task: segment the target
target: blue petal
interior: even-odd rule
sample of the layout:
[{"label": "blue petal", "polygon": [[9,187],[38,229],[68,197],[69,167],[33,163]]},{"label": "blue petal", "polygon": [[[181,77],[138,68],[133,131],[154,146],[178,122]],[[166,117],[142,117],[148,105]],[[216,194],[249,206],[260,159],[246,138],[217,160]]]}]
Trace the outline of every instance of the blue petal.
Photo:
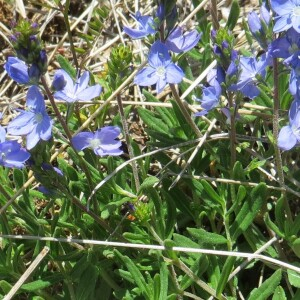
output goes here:
[{"label": "blue petal", "polygon": [[130,27],[125,27],[124,26],[123,31],[133,39],[139,39],[147,36],[148,34],[148,32],[146,30],[142,29],[143,30],[128,28]]},{"label": "blue petal", "polygon": [[91,132],[83,132],[79,133],[72,138],[72,143],[75,149],[79,151],[80,150],[82,150],[90,146],[90,139],[91,141],[94,137],[94,134]]},{"label": "blue petal", "polygon": [[172,63],[171,63],[167,66],[166,71],[166,81],[169,83],[176,84],[181,82],[183,77],[184,77],[184,73],[181,68],[176,65]]},{"label": "blue petal", "polygon": [[85,71],[77,81],[75,85],[76,86],[76,90],[75,92],[76,94],[79,93],[87,88],[89,82],[89,78],[90,76],[88,71]]},{"label": "blue petal", "polygon": [[275,33],[284,31],[290,29],[292,26],[292,22],[289,15],[288,16],[284,16],[277,18],[275,18],[276,22],[273,28],[273,30]]},{"label": "blue petal", "polygon": [[42,140],[46,141],[50,139],[52,135],[52,123],[51,119],[48,115],[44,115],[43,117],[43,121],[39,124],[37,129],[39,133]]},{"label": "blue petal", "polygon": [[171,61],[171,58],[168,52],[168,50],[166,46],[162,43],[160,41],[156,41],[151,47],[148,59],[150,66],[153,66],[151,67],[155,68],[163,66],[167,66]]},{"label": "blue petal", "polygon": [[36,86],[31,86],[28,90],[26,101],[27,106],[32,110],[36,112],[41,112],[45,111],[45,104],[44,97],[39,90],[40,89]]},{"label": "blue petal", "polygon": [[5,129],[1,126],[0,127],[0,143],[4,142],[5,141],[6,133]]},{"label": "blue petal", "polygon": [[28,134],[27,133],[26,140],[26,146],[28,150],[32,150],[30,149],[34,148],[41,138],[40,139],[40,134],[38,130],[37,126],[35,126],[32,131]]},{"label": "blue petal", "polygon": [[295,135],[294,135],[290,126],[285,126],[280,130],[278,138],[278,147],[284,150],[289,150],[295,146],[297,142],[297,139]]},{"label": "blue petal", "polygon": [[137,73],[134,79],[134,83],[141,86],[150,86],[156,83],[158,79],[158,76],[155,69],[151,67],[148,67],[144,68]]},{"label": "blue petal", "polygon": [[101,144],[111,144],[117,142],[115,139],[119,136],[121,132],[119,127],[115,126],[106,126],[95,132],[95,137],[93,138],[99,139],[101,142]]},{"label": "blue petal", "polygon": [[6,71],[10,77],[18,83],[21,84],[26,84],[29,82],[28,69],[28,68],[23,61],[17,58],[13,57],[9,57],[8,60],[4,66]]},{"label": "blue petal", "polygon": [[99,84],[96,84],[96,85],[89,87],[83,90],[79,93],[76,95],[78,100],[84,101],[88,101],[99,96],[101,92],[102,88]]},{"label": "blue petal", "polygon": [[54,98],[56,99],[65,101],[69,103],[72,103],[76,101],[76,99],[72,97],[69,97],[64,91],[63,89],[62,91],[58,91],[53,94]]},{"label": "blue petal", "polygon": [[12,135],[25,135],[32,131],[35,126],[34,122],[34,118],[35,114],[31,112],[23,112],[9,123],[7,128],[7,132]]},{"label": "blue petal", "polygon": [[292,12],[295,6],[296,6],[294,2],[293,4],[293,0],[284,0],[286,1],[280,0],[271,0],[271,6],[272,8],[279,16],[287,14]]},{"label": "blue petal", "polygon": [[163,90],[167,83],[166,79],[162,78],[163,77],[158,77],[158,80],[156,84],[156,90],[157,94],[161,93]]}]

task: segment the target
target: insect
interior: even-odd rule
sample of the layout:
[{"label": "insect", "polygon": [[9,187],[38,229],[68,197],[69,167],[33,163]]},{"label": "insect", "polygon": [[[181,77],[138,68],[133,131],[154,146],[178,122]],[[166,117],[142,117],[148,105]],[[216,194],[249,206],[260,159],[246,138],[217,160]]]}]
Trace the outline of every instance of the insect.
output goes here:
[{"label": "insect", "polygon": [[137,218],[134,215],[135,208],[134,204],[128,201],[128,202],[123,203],[121,207],[120,212],[124,217],[125,218],[130,221],[133,221]]}]

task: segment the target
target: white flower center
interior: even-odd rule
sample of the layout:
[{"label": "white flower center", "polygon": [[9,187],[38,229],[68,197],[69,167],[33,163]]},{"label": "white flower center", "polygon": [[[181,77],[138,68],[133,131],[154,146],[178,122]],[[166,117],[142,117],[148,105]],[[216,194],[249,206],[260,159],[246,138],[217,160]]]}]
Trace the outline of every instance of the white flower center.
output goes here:
[{"label": "white flower center", "polygon": [[294,8],[293,11],[293,15],[298,16],[300,16],[300,6],[298,6]]},{"label": "white flower center", "polygon": [[35,114],[35,120],[37,123],[41,123],[43,119],[43,117],[42,113],[39,113]]},{"label": "white flower center", "polygon": [[3,152],[1,152],[1,159],[3,162],[6,158],[6,154]]},{"label": "white flower center", "polygon": [[164,77],[166,72],[166,71],[165,67],[161,66],[156,69],[156,74],[161,77]]},{"label": "white flower center", "polygon": [[297,138],[297,140],[300,136],[300,128],[295,127],[297,126],[292,125],[291,127],[293,128],[291,128],[293,133]]},{"label": "white flower center", "polygon": [[91,139],[89,142],[90,147],[93,149],[97,148],[101,145],[101,141],[98,139]]}]

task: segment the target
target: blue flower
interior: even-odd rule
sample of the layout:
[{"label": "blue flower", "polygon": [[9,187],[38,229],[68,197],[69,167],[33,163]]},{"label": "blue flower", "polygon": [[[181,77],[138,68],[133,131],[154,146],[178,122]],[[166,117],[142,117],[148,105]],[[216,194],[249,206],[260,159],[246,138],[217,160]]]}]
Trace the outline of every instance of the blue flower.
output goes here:
[{"label": "blue flower", "polygon": [[299,104],[295,101],[294,100],[290,108],[289,115],[289,125],[282,127],[282,128],[279,133],[278,140],[278,147],[284,150],[289,150],[295,146],[300,142],[300,115]]},{"label": "blue flower", "polygon": [[238,90],[242,92],[246,96],[252,99],[258,96],[260,92],[257,86],[258,81],[257,78],[258,76],[265,77],[266,72],[266,68],[269,63],[269,57],[266,55],[262,55],[260,60],[257,60],[253,57],[241,57],[240,59],[238,80],[237,84],[232,85],[230,89],[235,91]]},{"label": "blue flower", "polygon": [[287,30],[292,27],[298,32],[300,33],[300,1],[298,0],[271,0],[271,5],[272,9],[276,12],[277,16],[275,18],[276,23],[275,24],[273,30],[275,32],[281,32]]},{"label": "blue flower", "polygon": [[[0,128],[0,143],[4,142],[5,140],[6,135],[6,131],[1,125]],[[2,113],[0,113],[0,119],[2,119]]]},{"label": "blue flower", "polygon": [[28,91],[26,102],[29,109],[28,111],[21,111],[21,114],[9,123],[7,130],[8,133],[14,135],[26,135],[27,149],[32,149],[38,142],[41,139],[45,141],[49,140],[51,138],[52,122],[46,111],[45,105],[44,98],[36,86],[31,86]]},{"label": "blue flower", "polygon": [[156,84],[156,90],[158,94],[163,90],[167,83],[176,84],[181,82],[184,75],[183,71],[171,61],[171,58],[165,45],[159,41],[156,41],[152,46],[148,58],[149,66],[139,71],[134,79],[134,83],[141,86],[150,86]]},{"label": "blue flower", "polygon": [[138,29],[134,29],[126,26],[123,27],[124,32],[132,38],[137,39],[145,37],[151,34],[155,34],[157,30],[157,26],[152,16],[142,16],[140,12],[137,12],[136,15],[132,16],[136,21],[138,24]]},{"label": "blue flower", "polygon": [[262,5],[260,9],[260,19],[259,17],[255,11],[249,13],[248,18],[248,22],[249,28],[252,34],[257,41],[258,41],[262,48],[267,49],[270,42],[271,42],[271,38],[269,38],[269,33],[268,26],[270,22],[271,16],[270,18],[270,13],[267,9],[265,5]]},{"label": "blue flower", "polygon": [[[54,93],[54,97],[59,100],[63,100],[69,103],[72,103],[76,101],[89,101],[94,98],[99,96],[102,88],[99,84],[93,85],[95,86],[88,87],[89,77],[89,72],[85,71],[79,79],[74,83],[72,79],[68,73],[61,69],[56,72],[54,79],[54,88],[59,88],[59,90]],[[62,84],[62,77],[65,80]]]},{"label": "blue flower", "polygon": [[5,141],[0,143],[0,165],[11,168],[23,168],[26,161],[30,157],[30,153],[28,152],[23,148],[21,148],[21,145],[16,141]]},{"label": "blue flower", "polygon": [[27,66],[24,62],[16,57],[8,57],[8,59],[4,66],[5,69],[9,76],[15,81],[20,84],[25,84],[29,83],[28,67]]},{"label": "blue flower", "polygon": [[120,149],[121,143],[117,138],[120,133],[119,127],[115,126],[108,126],[98,130],[94,133],[90,132],[83,132],[79,133],[72,138],[72,143],[75,149],[79,151],[88,148],[92,149],[96,155],[103,156],[109,155],[116,156],[120,155],[124,152]]},{"label": "blue flower", "polygon": [[194,116],[202,116],[206,114],[212,109],[216,107],[219,103],[219,101],[221,94],[222,88],[216,81],[214,86],[204,87],[202,91],[204,93],[203,94],[202,98],[196,98],[195,96],[194,100],[199,101],[201,102],[201,106],[203,109],[202,111],[194,114]]},{"label": "blue flower", "polygon": [[0,127],[0,143],[4,142],[5,141],[6,133],[5,129],[1,126]]},{"label": "blue flower", "polygon": [[165,44],[169,50],[170,50],[176,53],[186,52],[190,50],[196,46],[199,41],[201,37],[201,35],[195,30],[191,30],[193,31],[183,33],[183,29],[179,26],[173,30],[167,38],[165,42]]},{"label": "blue flower", "polygon": [[284,36],[276,39],[271,43],[269,52],[273,56],[271,57],[281,58],[285,58],[284,63],[286,64],[290,64],[293,59],[294,58],[298,59],[298,56],[300,52],[300,37],[298,32],[292,28],[290,28]]}]

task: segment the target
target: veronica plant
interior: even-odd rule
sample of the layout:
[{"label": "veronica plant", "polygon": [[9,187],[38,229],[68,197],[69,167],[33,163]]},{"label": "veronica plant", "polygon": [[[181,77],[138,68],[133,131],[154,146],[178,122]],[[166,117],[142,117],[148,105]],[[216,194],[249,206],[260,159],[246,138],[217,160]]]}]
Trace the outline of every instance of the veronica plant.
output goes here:
[{"label": "veronica plant", "polygon": [[155,84],[157,93],[160,93],[168,83],[175,84],[180,83],[184,75],[183,70],[172,62],[171,57],[165,45],[159,41],[156,41],[152,46],[149,53],[148,60],[149,66],[139,71],[134,79],[134,83],[141,86],[150,86]]},{"label": "veronica plant", "polygon": [[26,136],[27,149],[31,149],[41,140],[47,141],[51,138],[52,134],[52,122],[46,111],[44,99],[37,86],[31,86],[28,91],[26,102],[28,109],[27,111],[21,111],[20,115],[10,122],[7,128],[8,133],[14,135]]},{"label": "veronica plant", "polygon": [[107,126],[98,130],[94,133],[90,132],[81,132],[76,135],[72,138],[72,143],[75,149],[80,150],[78,151],[88,148],[92,149],[96,155],[103,156],[111,155],[112,156],[117,156],[122,154],[124,152],[120,148],[122,143],[117,139],[120,134],[120,129],[116,126]]},{"label": "veronica plant", "polygon": [[75,82],[73,80],[67,72],[60,68],[55,74],[52,86],[57,90],[54,94],[54,97],[59,100],[63,100],[69,103],[72,103],[78,101],[89,101],[94,98],[98,97],[100,94],[102,89],[100,85],[98,84],[88,87],[89,79],[89,72],[85,71]]}]

